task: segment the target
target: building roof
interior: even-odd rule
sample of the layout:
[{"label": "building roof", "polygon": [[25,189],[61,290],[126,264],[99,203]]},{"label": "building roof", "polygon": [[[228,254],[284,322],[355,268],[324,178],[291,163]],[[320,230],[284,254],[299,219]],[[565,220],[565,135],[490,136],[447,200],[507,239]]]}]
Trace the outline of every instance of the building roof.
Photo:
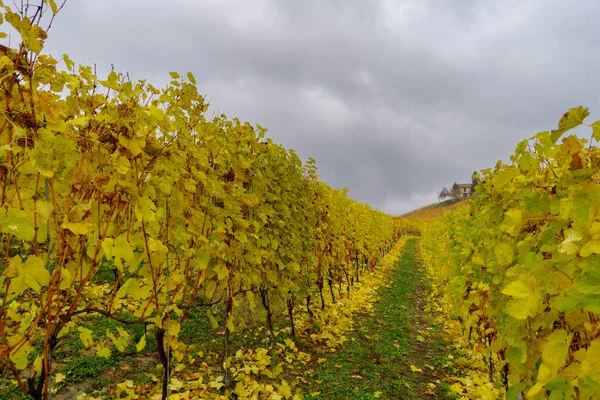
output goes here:
[{"label": "building roof", "polygon": [[468,183],[464,184],[458,184],[458,187],[461,188],[468,188],[472,187],[472,184],[471,183]]}]

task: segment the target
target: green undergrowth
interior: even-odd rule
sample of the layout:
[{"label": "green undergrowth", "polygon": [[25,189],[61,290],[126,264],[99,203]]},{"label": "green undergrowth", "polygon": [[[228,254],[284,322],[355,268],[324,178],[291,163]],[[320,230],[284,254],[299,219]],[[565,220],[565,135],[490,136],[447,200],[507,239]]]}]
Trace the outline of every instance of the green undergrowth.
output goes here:
[{"label": "green undergrowth", "polygon": [[422,310],[426,296],[427,284],[422,272],[417,266],[415,251],[415,239],[408,242],[401,258],[389,273],[387,283],[379,291],[380,299],[374,307],[373,313],[357,315],[357,327],[349,336],[345,346],[328,357],[327,361],[315,370],[313,384],[308,392],[307,399],[420,399],[424,398],[451,399],[447,385],[441,380],[449,367],[446,362],[448,356],[444,341],[439,338],[439,327],[432,324]]}]

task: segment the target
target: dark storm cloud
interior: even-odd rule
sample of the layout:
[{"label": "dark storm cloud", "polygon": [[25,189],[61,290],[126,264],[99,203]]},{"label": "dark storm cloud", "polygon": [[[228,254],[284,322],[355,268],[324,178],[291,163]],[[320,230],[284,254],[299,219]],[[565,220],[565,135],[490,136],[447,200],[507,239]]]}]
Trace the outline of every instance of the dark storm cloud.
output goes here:
[{"label": "dark storm cloud", "polygon": [[457,181],[468,181],[473,170],[492,167],[499,158],[507,161],[517,142],[541,130],[552,129],[564,111],[581,103],[598,112],[599,106],[597,65],[600,60],[600,30],[594,22],[600,6],[593,0],[574,3],[554,1],[444,1],[440,0],[382,1],[294,1],[174,0],[84,1],[70,0],[50,33],[46,49],[54,55],[66,52],[77,62],[97,65],[101,75],[108,71],[112,62],[118,71],[129,71],[134,78],[146,78],[159,85],[169,81],[167,71],[194,72],[201,92],[206,93],[213,110],[266,126],[274,140],[295,149],[302,158],[315,157],[321,177],[332,186],[349,187],[351,196],[389,212],[403,212],[435,200],[436,191]]}]

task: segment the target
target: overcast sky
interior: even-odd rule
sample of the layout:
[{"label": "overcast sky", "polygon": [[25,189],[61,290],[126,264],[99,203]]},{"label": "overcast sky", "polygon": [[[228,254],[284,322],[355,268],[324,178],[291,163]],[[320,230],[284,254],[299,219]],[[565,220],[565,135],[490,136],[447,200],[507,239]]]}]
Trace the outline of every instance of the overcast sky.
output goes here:
[{"label": "overcast sky", "polygon": [[572,106],[583,105],[599,111],[600,26],[597,22],[600,9],[598,0],[572,2],[561,0],[452,0],[371,1],[363,0],[69,0],[49,33],[45,50],[56,57],[66,52],[76,63],[95,64],[104,75],[113,63],[117,70],[162,86],[170,80],[168,71],[194,72],[201,92],[207,94],[213,110],[266,126],[273,140],[297,151],[302,158],[315,157],[321,178],[331,186],[349,188],[351,197],[390,213],[402,213],[438,200],[436,193],[455,182],[470,182],[471,172],[492,166],[500,159],[507,161],[517,142],[542,130],[553,129],[564,112]]}]

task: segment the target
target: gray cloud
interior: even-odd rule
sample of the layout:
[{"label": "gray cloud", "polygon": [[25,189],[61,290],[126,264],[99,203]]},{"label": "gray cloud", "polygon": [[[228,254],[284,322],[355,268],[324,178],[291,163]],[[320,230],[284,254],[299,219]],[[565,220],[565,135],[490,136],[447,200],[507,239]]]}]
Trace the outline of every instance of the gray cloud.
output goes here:
[{"label": "gray cloud", "polygon": [[540,131],[554,128],[559,118],[568,108],[582,104],[598,112],[600,100],[594,89],[600,84],[596,68],[600,59],[600,31],[594,19],[600,6],[596,1],[565,2],[536,0],[456,1],[429,0],[327,1],[145,0],[69,1],[54,25],[46,49],[55,56],[65,52],[78,63],[97,64],[100,73],[105,74],[113,62],[117,70],[130,72],[133,78],[146,78],[159,85],[169,81],[168,71],[194,72],[202,93],[206,93],[213,109],[267,127],[274,140],[296,150],[302,158],[315,157],[321,177],[332,186],[349,187],[351,196],[392,213],[400,213],[436,200],[435,192],[457,181],[468,181],[473,170],[493,166],[498,159],[508,160],[517,142]]}]

